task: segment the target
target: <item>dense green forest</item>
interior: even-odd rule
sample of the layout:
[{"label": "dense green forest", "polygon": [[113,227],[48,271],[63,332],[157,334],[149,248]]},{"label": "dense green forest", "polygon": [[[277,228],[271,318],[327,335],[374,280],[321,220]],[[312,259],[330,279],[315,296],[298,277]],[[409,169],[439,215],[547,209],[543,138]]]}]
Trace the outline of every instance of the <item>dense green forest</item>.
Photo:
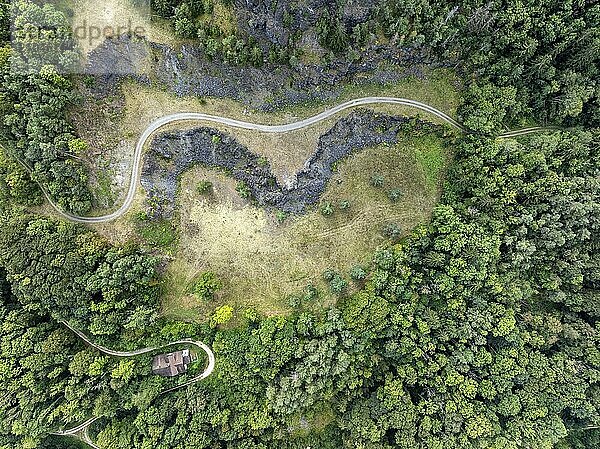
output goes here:
[{"label": "dense green forest", "polygon": [[364,288],[321,315],[304,312],[294,317],[248,321],[244,328],[217,332],[213,345],[220,361],[217,376],[111,422],[98,436],[98,442],[116,447],[196,448],[225,442],[230,448],[300,447],[427,448],[596,447],[600,440],[597,427],[600,417],[600,359],[598,325],[598,245],[599,209],[598,171],[600,135],[589,132],[565,133],[558,132],[517,142],[468,137],[458,141],[456,159],[442,204],[437,207],[430,225],[416,230],[405,242],[375,253],[373,269]]},{"label": "dense green forest", "polygon": [[133,247],[115,248],[110,246],[96,234],[71,224],[17,214],[3,218],[0,234],[0,263],[5,269],[7,278],[11,283],[13,292],[27,309],[46,314],[50,313],[58,320],[75,320],[82,329],[95,336],[118,336],[126,330],[135,338],[135,332],[141,332],[154,323],[157,313],[158,289],[154,281],[157,259]]},{"label": "dense green forest", "polygon": [[[15,71],[21,57],[8,44],[8,1],[0,1],[2,152],[0,163],[0,449],[65,448],[48,434],[98,415],[103,418],[92,434],[99,447],[122,449],[278,448],[443,449],[590,449],[600,447],[600,217],[599,6],[585,0],[564,2],[538,1],[447,2],[389,0],[374,8],[367,22],[348,31],[337,9],[320,10],[315,20],[323,44],[340,55],[364,44],[366,37],[381,31],[399,46],[420,45],[455,64],[465,83],[461,120],[473,131],[453,139],[454,154],[440,201],[430,221],[393,246],[381,247],[374,255],[363,286],[324,311],[300,305],[291,316],[261,317],[251,313],[235,329],[168,321],[160,316],[160,258],[136,244],[114,245],[87,228],[24,210],[43,201],[38,181],[64,208],[81,213],[92,207],[84,168],[71,157],[82,145],[65,116],[76,96],[71,78],[44,62],[34,74]],[[167,381],[151,374],[147,358],[113,359],[88,348],[59,322],[66,319],[100,343],[122,349],[191,336],[212,346],[218,367],[212,376],[183,390],[159,395]],[[516,139],[496,139],[492,135],[507,125],[532,119],[565,125],[564,129]],[[63,17],[31,1],[18,1],[17,15],[64,27]],[[183,4],[207,11],[212,2],[164,2],[153,3],[163,16],[186,16]],[[243,41],[251,55],[256,44]],[[60,60],[70,65],[72,54]]]},{"label": "dense green forest", "polygon": [[[87,183],[87,172],[77,157],[86,144],[76,137],[73,127],[66,118],[66,112],[77,99],[71,79],[65,75],[77,60],[77,52],[67,40],[65,45],[35,45],[39,36],[27,33],[31,26],[35,30],[57,30],[65,33],[69,24],[63,14],[58,14],[50,4],[43,5],[28,1],[8,2],[2,2],[0,18],[12,13],[21,28],[14,30],[10,48],[5,41],[0,48],[0,107],[3,117],[0,127],[0,142],[3,150],[21,165],[7,162],[5,157],[0,158],[0,173],[6,173],[3,184],[7,184],[9,195],[25,204],[40,200],[29,195],[35,187],[27,185],[29,176],[44,185],[51,197],[63,208],[78,213],[88,212],[91,207],[91,195]],[[1,36],[5,39],[9,36],[5,29]],[[6,182],[7,177],[17,182]],[[10,4],[14,9],[9,12]]]},{"label": "dense green forest", "polygon": [[0,314],[2,325],[0,332],[0,373],[0,386],[4,396],[0,408],[0,448],[23,448],[46,447],[44,442],[49,433],[70,424],[75,425],[95,414],[114,414],[117,409],[138,397],[150,397],[161,389],[160,380],[155,377],[149,377],[145,361],[126,360],[120,361],[104,356],[84,346],[76,337],[45,313],[31,310],[12,295],[4,272],[0,272],[2,287]]},{"label": "dense green forest", "polygon": [[[126,413],[104,413],[110,418],[96,440],[103,446],[121,448],[196,448],[226,442],[228,447],[364,447],[368,448],[595,447],[600,441],[597,425],[600,419],[600,359],[598,325],[598,212],[599,133],[581,131],[552,133],[515,142],[465,136],[457,142],[457,154],[445,194],[429,226],[420,228],[399,245],[376,252],[366,287],[323,314],[300,312],[296,316],[265,319],[251,317],[242,328],[217,331],[212,344],[219,362],[217,374],[203,382],[151,402],[141,400],[139,388]],[[30,328],[32,343],[5,353],[4,372],[18,374],[43,367],[74,388],[82,388],[87,371],[80,372],[57,355],[49,366],[33,363],[10,369],[21,358],[33,360],[60,336],[55,352],[76,353],[76,343],[46,315],[48,309],[60,311],[59,300],[47,307],[43,288],[37,296],[23,287],[23,277],[10,274],[14,261],[3,258],[7,278],[18,300],[4,293],[3,335],[13,343],[15,330],[10,318],[18,319],[18,329]],[[36,237],[68,242],[52,256],[72,258],[74,234],[57,232],[55,222],[21,219],[22,225],[10,224],[10,234],[25,240],[37,226]],[[9,378],[11,392],[16,388],[24,398],[18,409],[23,421],[32,413],[45,429],[65,415],[47,410],[54,397],[32,404],[26,399],[31,387]],[[29,266],[45,272],[52,266],[64,266],[52,274],[56,288],[53,298],[72,290],[74,274],[68,265],[54,264],[30,254]],[[17,423],[4,430],[6,442],[23,441],[30,437]],[[147,296],[137,294],[122,311],[148,304]],[[211,339],[208,330],[187,326],[178,332],[198,332]],[[94,322],[96,313],[75,308],[70,316],[88,314]],[[93,269],[87,266],[80,269],[94,279]],[[106,387],[109,395],[121,394]]]},{"label": "dense green forest", "polygon": [[464,111],[466,124],[477,130],[489,132],[500,124],[505,113],[514,120],[521,116],[532,113],[540,120],[555,122],[600,124],[600,87],[598,83],[600,62],[600,5],[584,0],[564,1],[540,0],[482,2],[469,0],[447,2],[431,0],[387,0],[379,7],[377,16],[387,36],[399,35],[402,42],[425,42],[433,47],[438,54],[457,60],[465,76],[472,80],[466,95],[467,102],[482,103],[479,108],[474,104]]}]

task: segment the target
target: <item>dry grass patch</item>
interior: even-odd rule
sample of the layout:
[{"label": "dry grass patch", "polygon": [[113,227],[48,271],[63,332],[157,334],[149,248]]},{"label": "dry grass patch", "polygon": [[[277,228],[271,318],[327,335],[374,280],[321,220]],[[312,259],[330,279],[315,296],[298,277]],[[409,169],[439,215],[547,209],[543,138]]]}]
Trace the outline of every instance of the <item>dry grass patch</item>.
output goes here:
[{"label": "dry grass patch", "polygon": [[[164,90],[159,90],[133,82],[124,83],[123,90],[126,101],[126,129],[137,136],[153,121],[162,116],[179,112],[199,112],[223,116],[256,123],[275,124],[291,123],[308,117],[345,101],[366,96],[379,96],[402,97],[427,103],[452,116],[456,115],[459,99],[455,84],[456,80],[453,74],[446,70],[436,70],[426,74],[424,78],[409,77],[395,84],[385,85],[375,85],[367,84],[360,86],[352,84],[343,86],[339,98],[325,103],[312,102],[296,105],[291,105],[283,110],[270,113],[250,110],[244,105],[231,99],[202,99],[194,97],[179,97]],[[417,115],[419,111],[411,107],[384,105],[370,107],[381,112],[387,112],[397,115]],[[437,118],[422,113],[423,117],[436,123]]]},{"label": "dry grass patch", "polygon": [[[182,179],[180,198],[180,242],[167,275],[164,311],[167,315],[202,321],[208,318],[215,308],[224,304],[234,305],[239,316],[244,309],[253,308],[268,315],[288,313],[291,309],[287,299],[289,295],[301,292],[307,285],[315,285],[320,292],[318,305],[332,304],[336,300],[321,276],[326,270],[333,269],[348,277],[349,270],[358,264],[368,264],[370,256],[377,247],[391,241],[382,231],[392,223],[405,234],[419,224],[427,221],[438,197],[439,188],[432,188],[428,180],[430,169],[422,164],[418,154],[435,154],[434,159],[447,158],[443,143],[438,137],[428,137],[404,138],[395,146],[380,146],[362,151],[339,163],[319,206],[306,215],[287,218],[281,225],[273,214],[241,200],[235,190],[235,181],[214,170],[198,167],[189,171]],[[214,272],[224,285],[213,301],[199,300],[191,292],[194,281],[202,272]],[[195,186],[204,179],[213,184],[212,193],[198,194]],[[383,177],[383,187],[373,187],[371,178],[375,173]],[[401,198],[394,203],[389,197],[390,190],[401,191]],[[326,203],[332,205],[333,213],[326,217],[321,210]],[[435,169],[439,178],[442,171]],[[346,200],[350,207],[343,208]]]},{"label": "dry grass patch", "polygon": [[207,25],[214,26],[220,31],[223,36],[230,36],[236,33],[237,21],[233,5],[229,5],[219,2],[215,2],[211,13],[202,15],[199,20]]}]

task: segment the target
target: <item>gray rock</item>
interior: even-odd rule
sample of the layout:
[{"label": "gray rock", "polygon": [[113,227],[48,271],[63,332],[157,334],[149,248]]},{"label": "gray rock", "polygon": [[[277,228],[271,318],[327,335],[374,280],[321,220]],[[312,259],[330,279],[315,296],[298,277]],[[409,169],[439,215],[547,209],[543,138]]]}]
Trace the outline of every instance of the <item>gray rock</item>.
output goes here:
[{"label": "gray rock", "polygon": [[[174,211],[178,180],[183,171],[197,164],[223,169],[238,181],[243,181],[248,187],[256,204],[263,207],[279,209],[285,212],[299,214],[304,213],[308,207],[318,202],[332,176],[335,163],[355,152],[382,143],[396,143],[399,129],[411,119],[404,117],[379,116],[368,110],[357,110],[339,121],[326,133],[319,140],[316,150],[290,182],[280,185],[269,166],[260,163],[260,157],[250,151],[228,135],[206,127],[179,131],[162,133],[155,137],[144,160],[141,182],[148,195],[148,204],[154,217],[170,218]],[[417,121],[417,126],[436,126]]]}]

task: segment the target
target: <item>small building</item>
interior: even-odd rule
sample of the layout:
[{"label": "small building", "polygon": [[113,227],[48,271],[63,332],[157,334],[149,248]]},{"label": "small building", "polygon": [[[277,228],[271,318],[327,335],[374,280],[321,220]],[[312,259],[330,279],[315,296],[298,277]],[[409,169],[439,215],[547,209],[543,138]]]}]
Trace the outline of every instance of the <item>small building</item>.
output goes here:
[{"label": "small building", "polygon": [[161,354],[154,357],[152,364],[152,371],[154,374],[166,377],[173,377],[186,372],[190,363],[196,360],[195,355],[188,349],[187,349],[166,354]]}]

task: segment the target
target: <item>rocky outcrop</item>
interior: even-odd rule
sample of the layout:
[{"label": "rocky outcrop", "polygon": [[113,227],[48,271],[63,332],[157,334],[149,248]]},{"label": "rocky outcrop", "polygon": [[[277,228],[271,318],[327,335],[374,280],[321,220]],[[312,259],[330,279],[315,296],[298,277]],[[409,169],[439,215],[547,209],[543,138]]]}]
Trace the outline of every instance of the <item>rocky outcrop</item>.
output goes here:
[{"label": "rocky outcrop", "polygon": [[372,46],[363,53],[359,61],[337,59],[325,65],[321,64],[269,65],[260,68],[208,60],[199,46],[190,44],[183,45],[176,50],[166,45],[149,42],[139,38],[125,36],[109,39],[90,53],[88,60],[87,73],[95,76],[96,81],[91,93],[96,97],[115,95],[120,82],[123,78],[132,78],[144,84],[152,84],[159,88],[168,90],[180,96],[190,95],[204,97],[229,98],[243,103],[256,110],[273,111],[287,105],[311,101],[325,101],[337,98],[340,94],[343,86],[349,83],[392,83],[413,75],[420,76],[420,67],[430,61],[419,49]]},{"label": "rocky outcrop", "polygon": [[282,186],[274,176],[267,162],[228,135],[206,127],[162,133],[153,140],[144,161],[141,183],[148,193],[148,203],[155,217],[169,218],[173,214],[179,177],[184,171],[193,166],[199,164],[224,170],[237,180],[247,185],[256,204],[290,213],[303,213],[309,206],[318,202],[332,175],[335,164],[354,152],[382,143],[395,144],[399,131],[411,120],[419,127],[434,125],[408,118],[378,115],[366,110],[357,110],[339,121],[319,139],[317,148],[289,185]]}]

